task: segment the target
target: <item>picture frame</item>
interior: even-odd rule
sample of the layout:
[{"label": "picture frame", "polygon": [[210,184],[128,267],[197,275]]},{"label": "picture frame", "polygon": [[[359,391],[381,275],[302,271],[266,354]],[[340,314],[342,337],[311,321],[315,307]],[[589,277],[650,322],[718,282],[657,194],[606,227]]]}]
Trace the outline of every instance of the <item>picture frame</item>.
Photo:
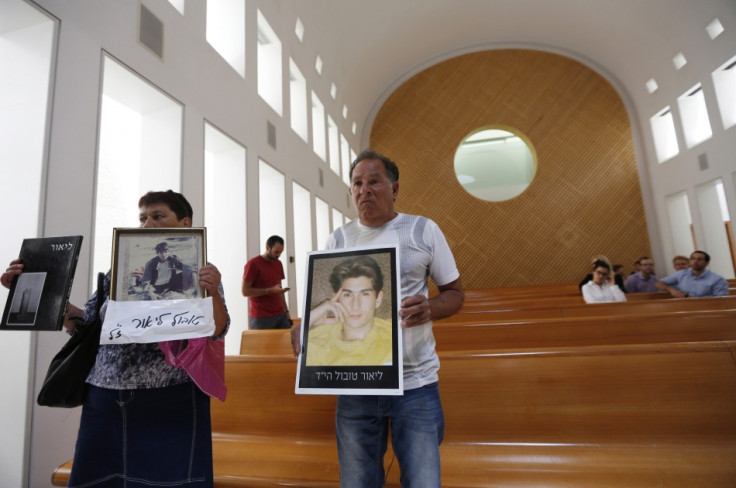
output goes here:
[{"label": "picture frame", "polygon": [[305,394],[368,394],[403,395],[403,355],[402,336],[398,314],[401,301],[400,273],[397,246],[371,246],[357,248],[309,252],[307,262],[301,337],[302,351],[298,358],[295,392]]},{"label": "picture frame", "polygon": [[145,301],[152,300],[202,298],[207,296],[205,289],[198,284],[198,273],[200,268],[206,264],[206,228],[192,227],[178,227],[174,228],[113,228],[113,236],[110,299],[117,301]]}]

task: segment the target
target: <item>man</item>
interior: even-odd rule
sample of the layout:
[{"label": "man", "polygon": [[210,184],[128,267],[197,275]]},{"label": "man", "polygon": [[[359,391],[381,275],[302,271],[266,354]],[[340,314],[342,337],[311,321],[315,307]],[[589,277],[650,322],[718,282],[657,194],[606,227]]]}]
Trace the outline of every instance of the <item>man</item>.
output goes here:
[{"label": "man", "polygon": [[183,292],[183,264],[176,256],[172,256],[166,242],[162,242],[154,246],[157,256],[148,261],[144,267],[144,271],[141,280],[141,285],[144,289],[160,295],[168,291],[177,292]]},{"label": "man", "polygon": [[729,293],[728,283],[723,277],[706,269],[710,261],[710,257],[706,252],[698,250],[693,252],[690,257],[690,268],[678,271],[669,276],[658,281],[656,287],[661,290],[669,292],[675,298],[693,297],[727,296]]},{"label": "man", "polygon": [[267,239],[265,253],[249,260],[245,265],[242,286],[242,295],[248,297],[250,305],[249,322],[250,329],[287,329],[291,327],[291,320],[286,303],[284,294],[290,288],[281,288],[281,282],[285,277],[282,264],[279,259],[284,247],[284,241],[282,237],[274,235]]},{"label": "man", "polygon": [[[399,169],[390,159],[372,150],[365,150],[356,158],[350,169],[351,196],[359,218],[337,229],[328,239],[327,248],[347,248],[372,244],[399,246],[402,300],[399,314],[403,334],[404,396],[345,395],[338,397],[336,413],[336,431],[341,483],[342,488],[376,488],[384,485],[383,455],[386,451],[389,426],[392,437],[392,446],[400,467],[402,486],[410,488],[434,488],[440,486],[440,469],[439,448],[444,432],[444,422],[438,388],[439,361],[432,332],[432,321],[452,315],[462,307],[464,295],[454,257],[439,227],[432,221],[424,217],[396,213],[394,204],[399,188]],[[300,352],[299,327],[292,328],[292,343],[296,354]],[[438,295],[428,298],[428,276],[432,277],[439,291]]]},{"label": "man", "polygon": [[639,271],[629,276],[626,280],[624,285],[627,293],[655,292],[659,290],[656,285],[658,279],[654,273],[654,266],[653,259],[645,256],[638,259],[639,267],[638,265]]},{"label": "man", "polygon": [[383,274],[377,262],[371,256],[358,256],[344,260],[334,267],[330,276],[330,282],[334,295],[313,309],[310,314],[306,366],[367,365],[390,365],[392,361],[392,324],[390,320],[374,317],[383,300]]},{"label": "man", "polygon": [[677,271],[688,269],[690,265],[689,264],[689,260],[686,256],[678,255],[673,258],[673,268]]}]

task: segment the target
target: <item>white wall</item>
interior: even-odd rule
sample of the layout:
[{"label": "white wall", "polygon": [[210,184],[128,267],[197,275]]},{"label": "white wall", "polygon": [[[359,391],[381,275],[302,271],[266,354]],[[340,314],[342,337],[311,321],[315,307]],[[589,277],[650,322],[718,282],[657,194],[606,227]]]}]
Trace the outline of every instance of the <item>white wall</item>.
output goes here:
[{"label": "white wall", "polygon": [[[671,258],[679,253],[670,228],[666,201],[667,197],[683,191],[687,192],[697,245],[712,254],[723,250],[711,250],[705,246],[714,238],[703,224],[696,189],[699,185],[722,178],[730,216],[736,215],[736,184],[732,175],[736,167],[736,126],[724,131],[711,74],[736,54],[736,8],[713,8],[714,3],[694,13],[694,18],[683,19],[681,36],[672,40],[670,57],[651,61],[651,75],[660,87],[651,95],[643,88],[647,80],[642,80],[640,91],[632,93],[639,124],[642,128],[641,139],[644,144],[644,152],[641,157],[650,182],[650,193],[655,209],[646,213],[650,224],[657,227],[662,237],[662,247],[654,249],[658,274],[663,275],[672,273]],[[688,149],[685,142],[677,99],[697,83],[701,83],[713,134],[709,140]],[[673,113],[680,154],[661,164],[657,162],[649,121],[650,117],[661,111],[666,106],[670,106]],[[711,269],[725,276],[733,275],[729,256],[722,256],[711,262]],[[717,16],[726,30],[712,41],[705,28]],[[678,52],[684,53],[688,63],[682,69],[676,70],[671,60]],[[708,169],[700,169],[698,157],[702,155],[707,159]]]}]

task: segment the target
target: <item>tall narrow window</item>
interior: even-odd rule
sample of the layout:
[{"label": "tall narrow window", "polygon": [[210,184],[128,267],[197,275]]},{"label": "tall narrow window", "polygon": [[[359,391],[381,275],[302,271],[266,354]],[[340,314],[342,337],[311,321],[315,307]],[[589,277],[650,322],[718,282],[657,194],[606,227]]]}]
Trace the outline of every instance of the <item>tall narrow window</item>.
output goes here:
[{"label": "tall narrow window", "polygon": [[258,240],[260,248],[265,249],[265,243],[270,235],[280,235],[285,241],[282,257],[286,279],[281,286],[288,287],[288,261],[289,249],[291,245],[286,232],[285,178],[283,174],[264,161],[259,159],[259,221],[260,231]]},{"label": "tall narrow window", "polygon": [[148,190],[179,190],[181,178],[181,161],[183,106],[153,85],[133,73],[110,57],[105,55],[103,63],[103,83],[101,104],[95,217],[94,257],[93,274],[109,270],[112,239],[112,228],[117,227],[134,227],[138,226],[136,205],[141,194]]},{"label": "tall narrow window", "polygon": [[[214,263],[221,272],[223,287],[231,296],[241,288],[243,266],[247,260],[246,249],[247,218],[246,207],[246,149],[241,145],[209,124],[205,122],[204,175],[204,222],[207,229],[207,258]],[[228,306],[231,322],[229,339],[226,343],[226,354],[238,355],[241,333],[248,321],[247,304],[246,300],[229,300]]]},{"label": "tall narrow window", "polygon": [[712,73],[712,77],[714,85],[718,105],[724,129],[728,129],[736,125],[736,57],[733,57],[727,62]]},{"label": "tall narrow window", "polygon": [[668,214],[673,246],[673,254],[689,256],[698,246],[695,240],[688,197],[686,190],[666,197],[666,205]]},{"label": "tall narrow window", "polygon": [[[300,297],[304,296],[305,290],[304,285],[305,281],[306,263],[307,253],[313,250],[312,239],[311,196],[310,192],[305,188],[293,181],[293,189],[294,231],[293,248],[294,246],[295,265],[296,287],[291,287],[295,296]],[[297,300],[297,309],[296,313],[292,313],[292,317],[303,316],[301,300]]]},{"label": "tall narrow window", "polygon": [[[34,7],[34,3],[21,0],[5,0],[0,3],[0,104],[0,180],[4,184],[0,196],[0,205],[4,217],[0,253],[6,263],[14,256],[18,255],[22,239],[39,235],[44,170],[46,157],[48,120],[56,38],[58,34],[55,21]],[[28,331],[3,332],[0,344],[0,370],[7,372],[3,377],[3,398],[0,402],[0,428],[3,438],[0,448],[0,468],[3,486],[25,486],[30,483],[25,477],[28,470],[28,457],[32,439],[28,432],[33,406],[29,397],[29,385],[33,385],[33,368],[29,368],[36,358],[32,343],[37,333]],[[8,292],[6,288],[0,286],[0,303],[5,304]]]},{"label": "tall narrow window", "polygon": [[709,268],[715,272],[729,279],[734,277],[733,237],[730,218],[721,178],[697,186],[696,191],[700,220],[703,231],[703,247],[711,257]]},{"label": "tall narrow window", "polygon": [[346,185],[350,186],[350,180],[349,173],[351,164],[350,153],[350,148],[346,139],[341,133],[340,136],[340,147],[342,163],[342,178]]},{"label": "tall narrow window", "polygon": [[307,90],[305,78],[292,59],[289,60],[290,76],[290,121],[292,129],[306,142],[308,142],[308,117]]},{"label": "tall narrow window", "polygon": [[680,111],[681,119],[686,145],[689,149],[711,138],[712,132],[701,84],[698,84],[678,98],[678,106]]},{"label": "tall narrow window", "polygon": [[328,114],[327,119],[327,129],[329,156],[329,161],[330,167],[335,174],[340,175],[340,163],[339,140],[339,135],[337,126],[333,119]]},{"label": "tall narrow window", "polygon": [[658,162],[661,163],[675,156],[679,153],[679,148],[676,135],[673,118],[670,107],[667,107],[661,111],[650,119],[650,123]]},{"label": "tall narrow window", "polygon": [[245,3],[241,0],[206,0],[206,40],[224,60],[233,67],[240,76],[245,77]]},{"label": "tall narrow window", "polygon": [[313,91],[311,92],[312,110],[312,122],[313,144],[313,150],[323,161],[327,162],[326,145],[325,114],[323,104]]},{"label": "tall narrow window", "polygon": [[258,11],[258,33],[257,37],[258,45],[258,93],[274,110],[279,115],[283,115],[282,76],[282,47],[281,42],[259,9]]},{"label": "tall narrow window", "polygon": [[315,197],[315,219],[316,225],[317,249],[323,249],[327,242],[328,237],[330,234],[330,216],[328,204],[318,197]]}]

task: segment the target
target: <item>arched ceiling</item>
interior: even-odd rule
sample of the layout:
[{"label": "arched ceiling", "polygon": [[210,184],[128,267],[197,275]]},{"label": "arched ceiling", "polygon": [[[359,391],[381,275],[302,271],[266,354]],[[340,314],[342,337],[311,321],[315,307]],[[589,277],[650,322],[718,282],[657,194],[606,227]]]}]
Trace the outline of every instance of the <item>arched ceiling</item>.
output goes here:
[{"label": "arched ceiling", "polygon": [[726,28],[736,29],[736,0],[311,0],[300,2],[285,1],[281,7],[292,10],[305,24],[305,44],[324,59],[326,75],[338,84],[342,102],[349,107],[351,120],[356,120],[363,143],[367,141],[372,120],[383,102],[393,90],[412,75],[445,59],[477,50],[516,47],[551,51],[577,59],[603,74],[635,107],[647,94],[644,83],[656,73],[673,71],[671,58],[680,51],[693,55],[687,49],[693,39],[706,36],[705,27],[717,16]]}]

